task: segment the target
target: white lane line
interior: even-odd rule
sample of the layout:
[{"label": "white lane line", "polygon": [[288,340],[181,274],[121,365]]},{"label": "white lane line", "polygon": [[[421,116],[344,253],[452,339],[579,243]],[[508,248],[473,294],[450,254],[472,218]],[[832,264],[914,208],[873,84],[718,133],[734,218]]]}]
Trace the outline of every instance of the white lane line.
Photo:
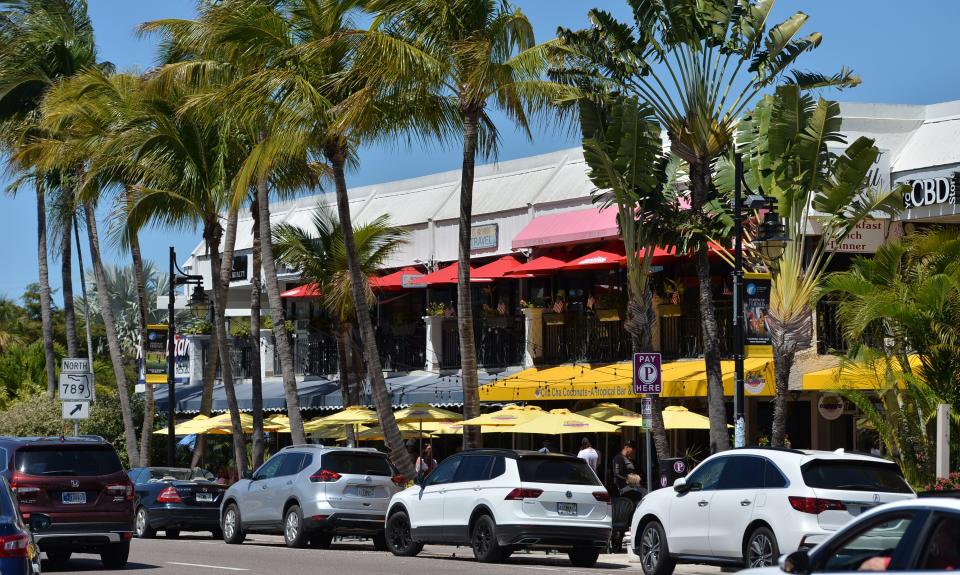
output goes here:
[{"label": "white lane line", "polygon": [[249,571],[249,569],[232,567],[211,565],[176,562],[166,562],[172,565],[186,566],[207,568],[234,571]]}]

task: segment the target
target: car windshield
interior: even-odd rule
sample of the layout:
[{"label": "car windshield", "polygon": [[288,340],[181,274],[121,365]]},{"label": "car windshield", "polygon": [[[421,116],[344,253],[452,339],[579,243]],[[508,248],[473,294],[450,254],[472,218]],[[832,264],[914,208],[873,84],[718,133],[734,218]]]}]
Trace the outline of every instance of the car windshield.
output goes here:
[{"label": "car windshield", "polygon": [[15,469],[22,473],[35,476],[99,476],[122,472],[122,465],[116,453],[111,447],[69,446],[38,446],[23,448],[17,451],[15,457]]},{"label": "car windshield", "polygon": [[214,477],[207,471],[200,468],[149,468],[149,481],[189,480],[205,480],[209,477]]},{"label": "car windshield", "polygon": [[578,485],[601,485],[596,476],[583,460],[548,457],[522,457],[518,462],[519,473],[521,482],[548,483]]},{"label": "car windshield", "polygon": [[875,491],[901,493],[911,493],[912,491],[894,464],[865,461],[848,461],[814,460],[802,466],[802,475],[806,485],[813,488],[858,491]]},{"label": "car windshield", "polygon": [[323,455],[322,464],[323,469],[342,474],[382,476],[392,476],[393,472],[385,456],[371,453],[343,452],[332,452]]}]

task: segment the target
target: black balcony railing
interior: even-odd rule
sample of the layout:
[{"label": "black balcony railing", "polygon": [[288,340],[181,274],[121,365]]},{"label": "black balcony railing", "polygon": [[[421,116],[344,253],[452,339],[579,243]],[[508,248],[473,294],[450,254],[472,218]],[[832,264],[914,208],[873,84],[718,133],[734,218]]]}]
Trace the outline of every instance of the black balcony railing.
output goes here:
[{"label": "black balcony railing", "polygon": [[[478,365],[486,367],[502,367],[522,364],[525,342],[525,329],[523,316],[495,316],[491,317],[482,316],[474,318],[474,338]],[[457,318],[446,318],[441,322],[442,338],[440,365],[442,369],[458,369],[461,364],[459,335]]]},{"label": "black balcony railing", "polygon": [[817,343],[818,353],[823,354],[835,352],[846,352],[849,348],[849,343],[844,335],[843,330],[838,318],[838,301],[822,300],[817,304]]},{"label": "black balcony railing", "polygon": [[567,312],[562,314],[544,313],[543,340],[543,360],[547,363],[584,362],[609,362],[625,360],[629,357],[631,346],[630,336],[624,328],[622,318],[612,319],[610,315],[601,314],[601,316],[576,312]]},{"label": "black balcony railing", "polygon": [[[250,342],[249,338],[230,338],[229,347],[229,353],[231,361],[231,369],[234,380],[247,379],[251,378],[251,365],[253,353],[259,353],[259,349],[254,349]],[[202,352],[202,359],[205,366],[211,358],[216,358],[217,364],[215,378],[219,380],[222,379],[221,366],[216,350],[211,350],[210,341],[206,340],[203,345]]]},{"label": "black balcony railing", "polygon": [[[331,334],[321,333],[314,333],[305,336],[301,335],[292,339],[295,373],[299,376],[328,376],[338,373],[338,360],[336,339]],[[275,346],[274,358],[275,372],[280,373],[280,366],[279,351]]]},{"label": "black balcony railing", "polygon": [[424,369],[425,365],[425,325],[421,322],[417,322],[411,325],[397,326],[382,326],[378,327],[376,336],[382,368],[387,370],[406,371]]},{"label": "black balcony railing", "polygon": [[[678,316],[660,317],[659,322],[661,352],[665,358],[688,358],[699,357],[703,355],[702,323],[700,319],[699,309],[684,309],[684,314]],[[732,308],[732,303],[727,301],[715,302],[716,318],[718,327],[721,355],[725,357],[730,357],[733,347]]]}]

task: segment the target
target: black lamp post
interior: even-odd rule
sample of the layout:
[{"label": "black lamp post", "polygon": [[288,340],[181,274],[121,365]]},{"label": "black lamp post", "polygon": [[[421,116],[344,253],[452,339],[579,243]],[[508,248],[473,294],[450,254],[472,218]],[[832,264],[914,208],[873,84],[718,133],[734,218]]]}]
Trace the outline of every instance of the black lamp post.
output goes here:
[{"label": "black lamp post", "polygon": [[181,285],[195,285],[188,304],[195,317],[200,318],[206,318],[209,308],[209,301],[203,289],[203,281],[201,275],[186,274],[177,266],[175,249],[171,246],[169,251],[168,324],[167,373],[168,397],[168,429],[167,462],[170,467],[175,466],[175,448],[176,444],[175,431],[175,337],[176,330],[175,321],[175,287]]},{"label": "black lamp post", "polygon": [[745,316],[743,306],[743,235],[744,209],[755,210],[767,208],[754,245],[760,252],[766,261],[773,261],[779,258],[783,253],[787,238],[784,227],[776,211],[776,200],[770,197],[749,193],[744,201],[743,190],[746,185],[743,173],[743,163],[741,154],[735,154],[735,178],[733,210],[734,232],[733,313],[735,380],[734,413],[735,439],[735,447],[744,447],[746,443],[746,426],[744,412],[744,395],[745,327]]}]

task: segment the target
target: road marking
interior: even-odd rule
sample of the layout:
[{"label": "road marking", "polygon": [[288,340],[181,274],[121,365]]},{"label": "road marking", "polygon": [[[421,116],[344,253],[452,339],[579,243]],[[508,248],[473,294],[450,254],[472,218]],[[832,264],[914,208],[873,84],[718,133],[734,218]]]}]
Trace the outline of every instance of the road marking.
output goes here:
[{"label": "road marking", "polygon": [[217,569],[235,571],[249,571],[249,569],[232,567],[211,565],[176,562],[166,562],[172,565],[187,566]]}]

